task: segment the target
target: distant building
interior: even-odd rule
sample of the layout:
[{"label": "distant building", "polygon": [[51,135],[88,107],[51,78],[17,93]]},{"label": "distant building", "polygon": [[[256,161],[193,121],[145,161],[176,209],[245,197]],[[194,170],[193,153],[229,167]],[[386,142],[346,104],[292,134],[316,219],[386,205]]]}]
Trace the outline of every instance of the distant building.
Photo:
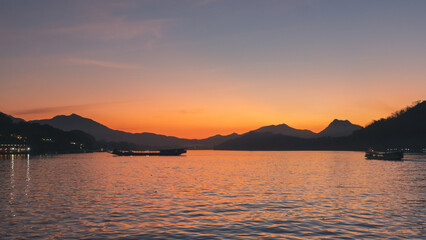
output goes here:
[{"label": "distant building", "polygon": [[30,152],[30,147],[24,144],[0,144],[0,154],[25,154]]}]

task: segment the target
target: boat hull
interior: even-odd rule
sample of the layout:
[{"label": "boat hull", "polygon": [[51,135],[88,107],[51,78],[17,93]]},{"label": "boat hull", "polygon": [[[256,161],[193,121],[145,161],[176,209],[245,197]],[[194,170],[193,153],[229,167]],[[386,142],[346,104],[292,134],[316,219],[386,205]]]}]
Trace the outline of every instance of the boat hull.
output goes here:
[{"label": "boat hull", "polygon": [[111,153],[120,156],[178,156],[184,153],[186,153],[186,150],[184,149],[162,149],[164,150],[150,151],[131,151],[119,150],[115,150]]},{"label": "boat hull", "polygon": [[403,153],[401,152],[366,152],[365,157],[368,160],[386,160],[397,161],[401,161],[403,158]]}]

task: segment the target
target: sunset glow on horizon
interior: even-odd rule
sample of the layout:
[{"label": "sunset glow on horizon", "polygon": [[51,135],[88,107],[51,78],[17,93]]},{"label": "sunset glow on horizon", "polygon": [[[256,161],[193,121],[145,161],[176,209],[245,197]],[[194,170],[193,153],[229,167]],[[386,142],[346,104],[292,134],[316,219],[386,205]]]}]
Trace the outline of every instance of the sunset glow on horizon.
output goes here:
[{"label": "sunset glow on horizon", "polygon": [[425,98],[426,86],[426,1],[318,1],[314,0],[274,1],[227,1],[217,0],[149,1],[2,1],[0,9],[0,87],[0,111],[26,120],[44,119],[74,113],[94,120],[111,128],[135,133],[146,132],[186,138],[204,138],[218,134],[244,133],[267,125],[286,124],[294,128],[319,132],[335,119],[348,120],[355,124],[363,126]]}]

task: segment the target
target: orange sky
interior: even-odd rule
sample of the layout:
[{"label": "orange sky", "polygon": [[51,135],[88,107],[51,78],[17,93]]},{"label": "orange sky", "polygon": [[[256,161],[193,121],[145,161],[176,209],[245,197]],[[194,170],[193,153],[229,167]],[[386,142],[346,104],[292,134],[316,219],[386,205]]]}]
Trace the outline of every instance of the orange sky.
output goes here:
[{"label": "orange sky", "polygon": [[171,2],[160,1],[128,1],[112,2],[82,1],[17,4],[13,1],[5,2],[0,11],[0,106],[0,111],[29,120],[50,118],[56,115],[76,113],[116,129],[133,132],[149,132],[187,138],[203,138],[217,134],[243,133],[267,125],[285,123],[294,128],[321,131],[334,119],[346,119],[363,126],[376,119],[384,117],[419,100],[425,99],[426,80],[426,2],[384,1],[275,1],[261,5],[256,1],[211,1],[201,4],[195,0]]}]

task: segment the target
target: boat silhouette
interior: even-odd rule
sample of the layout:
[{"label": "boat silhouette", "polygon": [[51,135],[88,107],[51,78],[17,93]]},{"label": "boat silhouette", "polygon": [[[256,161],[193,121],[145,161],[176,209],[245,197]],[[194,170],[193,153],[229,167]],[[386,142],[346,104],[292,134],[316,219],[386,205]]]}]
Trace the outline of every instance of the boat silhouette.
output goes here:
[{"label": "boat silhouette", "polygon": [[171,149],[151,150],[144,151],[128,150],[113,150],[111,153],[115,155],[122,156],[178,156],[182,154],[188,152],[184,149],[180,148],[181,149]]},{"label": "boat silhouette", "polygon": [[401,161],[403,158],[403,153],[402,151],[388,152],[376,152],[370,148],[365,154],[365,158],[369,160],[386,160]]}]

